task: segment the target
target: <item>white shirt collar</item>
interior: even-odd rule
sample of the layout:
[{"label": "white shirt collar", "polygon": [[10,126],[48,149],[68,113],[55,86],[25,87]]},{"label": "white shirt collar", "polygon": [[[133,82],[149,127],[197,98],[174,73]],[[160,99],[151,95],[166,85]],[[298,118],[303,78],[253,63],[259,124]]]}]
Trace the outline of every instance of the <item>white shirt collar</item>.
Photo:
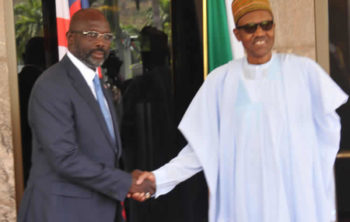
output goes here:
[{"label": "white shirt collar", "polygon": [[94,71],[90,68],[87,66],[81,61],[71,53],[68,51],[67,50],[67,55],[72,62],[78,69],[81,73],[86,81],[88,82],[93,81],[93,79],[97,73],[97,69]]},{"label": "white shirt collar", "polygon": [[81,61],[71,53],[68,51],[67,50],[67,55],[68,57],[77,68],[80,72],[83,77],[91,90],[94,96],[96,97],[95,89],[93,84],[93,80],[96,75],[97,75],[97,68],[94,72],[92,69],[87,66]]},{"label": "white shirt collar", "polygon": [[270,60],[263,64],[250,64],[248,61],[247,56],[244,60],[243,58],[243,70],[244,76],[245,78],[253,80],[254,79],[264,79],[268,75],[269,69],[275,58],[275,54],[273,52]]}]

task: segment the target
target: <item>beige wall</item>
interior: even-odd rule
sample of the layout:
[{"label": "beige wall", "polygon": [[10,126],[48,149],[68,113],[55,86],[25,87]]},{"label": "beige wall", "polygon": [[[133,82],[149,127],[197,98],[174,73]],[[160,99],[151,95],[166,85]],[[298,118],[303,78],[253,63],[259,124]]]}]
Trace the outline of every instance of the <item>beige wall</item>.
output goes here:
[{"label": "beige wall", "polygon": [[276,23],[276,38],[274,50],[277,52],[284,52],[293,53],[309,57],[317,61],[325,70],[329,71],[328,40],[328,9],[327,0],[270,0],[273,10]]},{"label": "beige wall", "polygon": [[316,58],[315,43],[315,30],[314,7],[314,0],[271,0],[273,10],[276,23],[276,35],[275,50],[279,52],[290,52],[310,57],[314,59]]},{"label": "beige wall", "polygon": [[[12,1],[8,0],[0,0],[0,80],[0,221],[15,221],[16,219],[15,173],[14,166],[14,156],[18,153],[14,151],[14,146],[19,144],[18,136],[13,133],[14,129],[19,127],[18,122],[14,122],[16,118],[10,118],[13,117],[18,116],[18,104],[17,106],[17,110],[15,105],[18,100],[16,96],[18,97],[17,89],[13,83],[17,81],[16,76],[17,76],[15,56],[15,48],[13,24]],[[17,180],[21,183],[21,179]]]},{"label": "beige wall", "polygon": [[[20,167],[21,158],[20,153],[20,144],[18,100],[17,75],[15,49],[12,0],[0,0],[0,105],[0,221],[15,221],[16,209],[16,198],[15,193],[17,193],[17,201],[21,198],[22,183]],[[319,46],[328,45],[327,25],[325,19],[327,18],[326,9],[326,0],[271,0],[277,24],[275,50],[279,52],[290,52],[310,57],[319,61],[327,69],[328,56],[326,55],[327,49]],[[316,17],[314,11],[317,10]]]}]

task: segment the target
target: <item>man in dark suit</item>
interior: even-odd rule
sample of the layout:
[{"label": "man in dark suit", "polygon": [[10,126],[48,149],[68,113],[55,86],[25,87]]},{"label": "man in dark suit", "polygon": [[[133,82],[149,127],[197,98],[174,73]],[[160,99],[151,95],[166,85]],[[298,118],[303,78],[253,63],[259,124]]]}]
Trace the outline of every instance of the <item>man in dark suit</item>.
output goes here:
[{"label": "man in dark suit", "polygon": [[111,96],[101,84],[95,69],[108,57],[111,42],[113,38],[108,22],[101,12],[95,9],[83,9],[73,15],[67,36],[69,52],[61,61],[45,71],[37,81],[32,92],[29,105],[29,122],[33,135],[32,169],[19,212],[18,221],[43,222],[53,221],[62,222],[94,222],[98,221],[113,222],[120,216],[118,206],[128,193],[147,191],[147,195],[154,193],[154,184],[149,181],[140,185],[135,185],[135,179],[140,171],[134,171],[130,174],[118,169],[118,161],[121,154],[121,147],[116,116]]}]

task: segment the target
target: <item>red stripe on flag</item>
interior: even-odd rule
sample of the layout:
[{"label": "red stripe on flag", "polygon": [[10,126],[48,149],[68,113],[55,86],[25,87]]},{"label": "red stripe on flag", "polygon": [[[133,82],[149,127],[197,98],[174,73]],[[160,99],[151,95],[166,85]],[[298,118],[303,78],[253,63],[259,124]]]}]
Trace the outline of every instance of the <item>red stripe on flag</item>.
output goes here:
[{"label": "red stripe on flag", "polygon": [[61,46],[66,46],[67,48],[67,44],[66,33],[68,31],[69,27],[70,20],[68,19],[61,18],[57,18],[57,31],[58,45]]},{"label": "red stripe on flag", "polygon": [[79,0],[75,1],[70,7],[70,17],[72,17],[72,15],[76,12],[81,9],[81,1]]},{"label": "red stripe on flag", "polygon": [[102,75],[102,70],[100,66],[97,68],[98,75],[101,80],[103,76]]}]

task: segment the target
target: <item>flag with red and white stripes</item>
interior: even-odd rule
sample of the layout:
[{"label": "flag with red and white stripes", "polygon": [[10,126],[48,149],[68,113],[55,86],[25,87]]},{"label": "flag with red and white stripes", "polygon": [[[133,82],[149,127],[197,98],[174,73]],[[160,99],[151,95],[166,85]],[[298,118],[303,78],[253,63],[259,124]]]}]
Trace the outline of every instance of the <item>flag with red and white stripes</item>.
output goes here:
[{"label": "flag with red and white stripes", "polygon": [[68,30],[71,16],[77,11],[82,8],[88,8],[89,4],[88,0],[56,0],[55,5],[56,3],[56,13],[57,33],[58,45],[59,59],[61,59],[65,54],[67,50],[67,44],[66,33]]}]

